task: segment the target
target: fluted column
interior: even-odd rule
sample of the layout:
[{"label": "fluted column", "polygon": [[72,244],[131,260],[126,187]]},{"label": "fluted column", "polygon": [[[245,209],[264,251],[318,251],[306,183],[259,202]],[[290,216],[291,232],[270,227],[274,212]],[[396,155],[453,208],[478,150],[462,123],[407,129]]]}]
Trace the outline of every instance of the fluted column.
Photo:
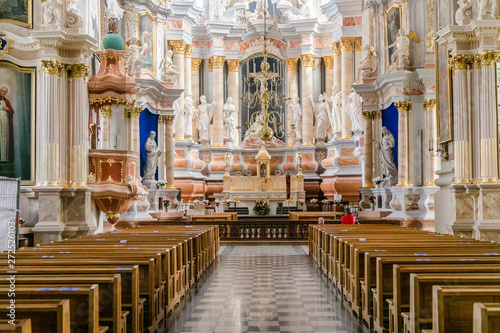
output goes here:
[{"label": "fluted column", "polygon": [[85,79],[88,75],[88,67],[84,64],[72,64],[66,66],[68,74],[70,87],[69,98],[69,106],[71,126],[71,165],[70,182],[72,186],[86,186],[87,179],[88,155],[88,118],[87,114],[88,106],[88,90]]},{"label": "fluted column", "polygon": [[213,94],[212,103],[214,103],[213,127],[212,134],[212,145],[216,147],[224,146],[223,129],[223,120],[224,88],[223,84],[224,80],[224,74],[223,72],[225,56],[222,56],[215,55],[210,58],[211,67],[213,70],[213,79],[212,83],[213,89]]},{"label": "fluted column", "polygon": [[314,99],[313,92],[313,69],[315,65],[315,56],[312,54],[300,54],[301,59],[302,71],[301,85],[302,91],[301,95],[303,100],[301,101],[302,105],[302,145],[313,145],[314,131],[314,127],[313,122],[314,118],[313,111],[313,107],[309,100],[309,96],[312,96]]},{"label": "fluted column", "polygon": [[[202,58],[191,58],[191,88],[193,96],[193,102],[195,107],[197,107],[199,103],[200,91],[200,66],[203,60]],[[195,121],[193,118],[192,131],[192,138],[193,142],[198,142],[198,131],[195,125]]]},{"label": "fluted column", "polygon": [[496,65],[499,55],[497,52],[485,52],[479,55],[479,64],[481,68],[480,101],[480,116],[481,160],[480,172],[481,182],[488,183],[496,183],[500,182],[499,178],[498,151],[498,114],[496,78]]},{"label": "fluted column", "polygon": [[351,138],[352,134],[352,129],[351,120],[348,113],[347,104],[347,98],[352,88],[353,80],[353,52],[354,38],[346,37],[341,37],[340,42],[341,50],[342,66],[341,64],[342,72],[342,76],[341,89],[344,93],[342,103],[343,101],[342,116],[342,138]]},{"label": "fluted column", "polygon": [[342,86],[342,60],[340,42],[335,42],[332,44],[333,56],[334,80],[333,86],[334,85],[337,89],[341,90]]},{"label": "fluted column", "polygon": [[453,122],[455,154],[455,183],[466,184],[471,182],[471,165],[470,152],[471,134],[469,126],[471,122],[469,87],[467,76],[468,69],[473,63],[473,58],[468,56],[457,56],[449,60],[449,66],[454,71],[453,80]]},{"label": "fluted column", "polygon": [[[233,104],[236,110],[235,114],[234,114],[236,126],[241,126],[240,122],[241,118],[240,114],[239,91],[239,85],[240,81],[239,74],[239,69],[240,63],[239,59],[227,59],[228,69],[228,97],[231,97],[233,100]],[[234,136],[233,145],[238,148],[240,144],[240,133],[238,129],[235,129]]]},{"label": "fluted column", "polygon": [[363,111],[362,114],[365,119],[364,144],[364,159],[363,182],[363,187],[371,188],[375,186],[372,182],[373,176],[373,132],[372,122],[376,117],[377,111]]},{"label": "fluted column", "polygon": [[400,101],[394,103],[398,110],[399,115],[398,128],[398,186],[412,186],[410,170],[411,165],[410,162],[410,155],[409,132],[410,129],[409,124],[409,114],[412,108],[412,103],[409,101]]},{"label": "fluted column", "polygon": [[188,43],[185,47],[184,54],[184,88],[187,90],[185,91],[190,90],[192,94],[192,79],[191,72],[192,62],[192,58],[193,46],[189,44]]},{"label": "fluted column", "polygon": [[[184,89],[185,87],[185,80],[184,57],[186,46],[185,40],[176,40],[172,41],[169,41],[169,45],[173,52],[173,62],[177,69],[179,73],[179,88]],[[175,131],[175,139],[179,141],[184,141],[184,132],[185,128],[184,123],[182,120],[183,117],[179,116],[175,123],[176,123],[174,131]],[[178,102],[181,112],[183,111],[184,103],[184,93],[182,93],[178,99]]]},{"label": "fluted column", "polygon": [[424,99],[425,123],[425,141],[424,148],[426,152],[426,156],[424,160],[425,167],[424,182],[424,186],[435,186],[434,181],[436,177],[435,171],[436,172],[438,166],[437,149],[437,136],[436,99]]},{"label": "fluted column", "polygon": [[166,188],[169,189],[175,189],[174,168],[174,136],[173,129],[174,115],[166,115],[162,117],[164,117],[165,127],[165,159],[166,179],[167,183]]},{"label": "fluted column", "polygon": [[332,88],[334,84],[334,57],[332,56],[325,56],[323,58],[325,66],[325,91],[327,95],[331,97],[332,92]]},{"label": "fluted column", "polygon": [[[165,116],[160,115],[158,118],[158,130],[157,134],[158,148],[161,151],[166,155],[166,122],[164,119]],[[166,164],[166,157],[164,158],[159,158],[158,161],[158,180],[165,180],[166,178],[165,166]]]},{"label": "fluted column", "polygon": [[111,149],[111,143],[110,145],[111,135],[110,137],[111,128],[112,106],[108,105],[109,106],[104,106],[100,108],[101,132],[101,145],[102,149]]},{"label": "fluted column", "polygon": [[[297,70],[298,59],[294,58],[286,58],[287,72],[287,79],[286,77],[288,93],[287,97],[291,103],[295,97],[298,97],[298,93]],[[287,143],[290,147],[294,145],[296,137],[295,133],[292,131],[293,117],[293,113],[290,108],[287,107],[286,114],[287,129],[287,133],[294,133],[286,137]]]}]

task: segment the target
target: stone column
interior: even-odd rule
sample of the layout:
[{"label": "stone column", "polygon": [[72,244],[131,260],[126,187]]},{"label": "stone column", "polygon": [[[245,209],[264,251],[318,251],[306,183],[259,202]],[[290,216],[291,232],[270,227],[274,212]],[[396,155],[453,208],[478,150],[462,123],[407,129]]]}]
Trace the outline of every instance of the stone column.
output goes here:
[{"label": "stone column", "polygon": [[213,127],[212,132],[212,145],[215,147],[220,147],[224,146],[223,129],[223,121],[224,87],[223,82],[224,84],[224,61],[226,57],[222,56],[215,55],[210,58],[211,67],[213,70],[213,79],[212,83],[213,89],[213,94],[212,103],[214,103]]},{"label": "stone column", "polygon": [[302,71],[301,83],[302,93],[302,121],[302,145],[313,145],[314,129],[313,120],[314,122],[313,107],[309,100],[310,95],[314,100],[313,91],[313,69],[315,66],[315,56],[312,54],[300,54],[301,59]]},{"label": "stone column", "polygon": [[174,136],[173,129],[174,115],[165,115],[163,119],[165,124],[165,156],[166,178],[167,183],[166,188],[169,189],[175,189],[174,168]]},{"label": "stone column", "polygon": [[348,37],[341,37],[340,42],[341,47],[342,67],[342,76],[341,89],[344,94],[343,99],[342,118],[342,138],[351,138],[352,134],[352,129],[351,120],[349,116],[348,111],[347,98],[351,91],[353,82],[353,52],[354,38]]},{"label": "stone column", "polygon": [[409,118],[409,113],[411,112],[412,104],[410,101],[400,101],[394,103],[398,110],[399,115],[398,128],[398,186],[412,186],[410,171],[411,164],[410,163],[410,146],[409,139],[410,135]]},{"label": "stone column", "polygon": [[[161,151],[166,155],[166,133],[165,129],[166,125],[164,120],[164,116],[160,115],[158,118],[158,130],[157,135],[158,149]],[[165,158],[159,158],[158,161],[158,180],[165,180],[166,178],[165,167],[166,163],[166,157]]]},{"label": "stone column", "polygon": [[[193,104],[196,108],[199,104],[200,90],[199,82],[200,78],[200,66],[203,60],[202,58],[191,58],[191,88],[193,96]],[[192,138],[193,142],[198,142],[198,131],[195,125],[195,121],[193,118],[192,129]]]},{"label": "stone column", "polygon": [[192,58],[193,46],[189,44],[188,43],[185,47],[184,54],[184,88],[192,93],[192,79],[191,72],[192,62]]},{"label": "stone column", "polygon": [[111,127],[112,107],[111,105],[107,105],[100,108],[101,133],[101,140],[102,144],[101,145],[102,149],[111,149],[111,143],[110,145],[111,136],[110,138]]},{"label": "stone column", "polygon": [[[184,57],[186,46],[185,40],[175,40],[173,41],[169,41],[169,45],[173,52],[173,62],[177,69],[180,74],[179,77],[179,88],[184,89],[185,87],[185,80]],[[175,123],[176,123],[174,131],[175,131],[175,139],[178,141],[184,141],[184,132],[185,126],[181,116],[179,115]],[[184,93],[182,93],[178,99],[178,104],[180,108],[180,112],[184,111],[183,110],[184,104]]]},{"label": "stone column", "polygon": [[340,42],[334,42],[332,45],[333,55],[334,81],[333,85],[338,89],[341,90],[342,86],[342,62],[341,51]]},{"label": "stone column", "polygon": [[88,75],[88,67],[84,64],[72,64],[65,66],[68,72],[70,88],[69,99],[69,107],[71,122],[71,165],[70,182],[73,187],[81,187],[86,186],[88,170],[88,125],[89,125],[87,113],[88,107],[88,90],[85,79]]},{"label": "stone column", "polygon": [[437,143],[437,129],[436,106],[436,99],[424,99],[425,123],[425,130],[424,151],[427,151],[424,163],[425,172],[424,177],[424,186],[436,186],[434,182],[436,178],[436,171],[438,166]]},{"label": "stone column", "polygon": [[331,97],[332,92],[332,88],[334,84],[334,57],[332,56],[324,56],[323,58],[325,66],[325,91],[327,95]]},{"label": "stone column", "polygon": [[[287,75],[286,79],[287,83],[287,95],[288,101],[292,102],[295,97],[298,97],[298,93],[297,70],[298,59],[294,58],[286,58],[287,71]],[[293,113],[289,107],[287,107],[286,111],[287,133],[292,133]],[[290,147],[294,145],[296,137],[295,133],[294,133],[286,137],[288,147]]]},{"label": "stone column", "polygon": [[129,146],[131,151],[135,152],[140,153],[140,137],[139,120],[142,110],[140,107],[130,106],[125,108],[127,116],[130,120]]},{"label": "stone column", "polygon": [[[240,59],[227,59],[228,69],[228,97],[231,97],[236,110],[235,115],[234,113],[236,127],[241,126],[240,120],[241,120],[240,112],[239,93],[239,86],[240,80],[239,73]],[[239,147],[240,143],[240,133],[238,129],[235,129],[234,135],[234,139],[232,143],[235,147]]]},{"label": "stone column", "polygon": [[363,111],[362,114],[365,119],[364,144],[364,159],[363,182],[363,187],[372,188],[375,186],[372,182],[373,176],[373,131],[372,122],[376,117],[377,111]]}]

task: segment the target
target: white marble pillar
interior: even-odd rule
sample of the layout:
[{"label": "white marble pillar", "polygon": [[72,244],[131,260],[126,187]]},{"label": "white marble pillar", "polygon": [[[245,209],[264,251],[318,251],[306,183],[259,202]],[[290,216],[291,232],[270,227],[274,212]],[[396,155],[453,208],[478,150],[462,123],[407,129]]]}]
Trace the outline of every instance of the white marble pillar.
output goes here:
[{"label": "white marble pillar", "polygon": [[342,67],[342,76],[341,89],[344,94],[343,99],[342,118],[342,138],[351,138],[352,134],[352,129],[351,120],[349,116],[348,111],[347,98],[351,91],[353,82],[353,54],[354,38],[348,37],[341,37],[340,43],[341,47]]},{"label": "white marble pillar", "polygon": [[399,119],[398,124],[398,186],[412,186],[410,170],[411,165],[410,162],[410,146],[409,137],[410,139],[409,113],[411,112],[412,104],[410,101],[400,101],[394,103],[398,110]]},{"label": "white marble pillar", "polygon": [[[377,111],[373,120],[372,121],[372,134],[373,140],[377,142],[381,142],[382,138],[381,130],[382,128],[381,111]],[[382,177],[381,164],[381,158],[380,154],[378,150],[374,150],[373,159],[373,178],[380,176]]]},{"label": "white marble pillar", "polygon": [[129,141],[127,145],[129,150],[140,154],[140,136],[139,121],[140,115],[142,111],[142,108],[133,106],[128,106],[130,107],[125,107],[125,117],[129,120],[130,128],[129,135],[127,136]]},{"label": "white marble pillar", "polygon": [[[193,96],[193,104],[196,108],[199,104],[200,90],[200,67],[203,60],[202,58],[191,58],[191,89]],[[195,125],[195,121],[193,118],[192,129],[192,138],[193,142],[198,142],[198,131]]]},{"label": "white marble pillar", "polygon": [[340,42],[334,42],[332,46],[333,54],[333,59],[334,77],[334,81],[333,86],[340,90],[341,90],[342,86],[342,60]]},{"label": "white marble pillar", "polygon": [[213,70],[213,78],[212,82],[213,92],[212,102],[215,105],[213,118],[212,141],[212,145],[215,147],[220,147],[224,146],[223,129],[223,115],[224,93],[224,61],[226,57],[222,56],[215,55],[210,58],[211,66]]},{"label": "white marble pillar", "polygon": [[175,189],[174,168],[174,138],[173,127],[174,117],[175,116],[171,115],[164,116],[165,128],[165,159],[166,179],[167,183],[166,188],[169,189]]},{"label": "white marble pillar", "polygon": [[[157,134],[158,148],[161,151],[165,154],[166,154],[166,125],[164,120],[164,116],[159,115],[158,120],[158,130]],[[165,180],[166,178],[165,162],[165,158],[159,158],[158,161],[158,180]]]},{"label": "white marble pillar", "polygon": [[302,91],[301,95],[303,100],[301,101],[302,105],[302,145],[313,145],[314,131],[314,121],[313,106],[309,100],[310,95],[314,100],[313,91],[313,69],[315,66],[315,62],[316,60],[315,55],[311,54],[300,54],[301,60],[302,71],[301,84]]},{"label": "white marble pillar", "polygon": [[[291,103],[295,97],[298,97],[298,74],[297,70],[298,58],[286,58],[287,72],[287,79],[286,77],[287,85],[287,100]],[[292,130],[293,118],[293,113],[291,108],[287,107],[286,111],[287,133],[294,133],[286,137],[288,147],[292,147],[295,143],[296,135]]]},{"label": "white marble pillar", "polygon": [[[179,88],[184,89],[185,87],[185,78],[184,57],[186,46],[185,40],[172,40],[174,41],[169,41],[169,45],[173,52],[173,63],[176,67],[179,73]],[[185,126],[183,120],[183,116],[179,115],[175,122],[175,140],[180,141],[184,141],[184,134]],[[183,92],[177,100],[181,112],[183,111],[184,103],[184,98],[185,94]]]},{"label": "white marble pillar", "polygon": [[424,180],[424,186],[435,186],[434,180],[436,179],[436,173],[438,166],[439,162],[437,152],[437,129],[436,106],[436,99],[424,99],[425,123],[425,136],[424,145],[423,145],[425,154],[424,165],[425,169]]},{"label": "white marble pillar", "polygon": [[[233,104],[236,110],[234,117],[235,123],[237,127],[242,125],[240,124],[241,117],[240,113],[239,92],[239,82],[240,84],[239,69],[240,63],[239,59],[227,59],[228,69],[228,97],[231,97],[233,100]],[[240,144],[240,133],[238,129],[235,129],[234,135],[233,146],[238,148]]]},{"label": "white marble pillar", "polygon": [[328,96],[331,97],[332,93],[332,88],[334,84],[334,57],[332,56],[324,56],[323,59],[325,67],[325,91]]},{"label": "white marble pillar", "polygon": [[375,119],[377,111],[363,111],[363,116],[365,119],[364,144],[364,159],[363,182],[363,187],[371,188],[375,186],[372,182],[373,176],[373,130],[372,123],[373,119]]},{"label": "white marble pillar", "polygon": [[100,112],[101,132],[100,130],[101,138],[101,145],[102,149],[111,149],[111,124],[112,110],[112,106],[110,105],[106,105],[108,106],[102,106],[99,111]]}]

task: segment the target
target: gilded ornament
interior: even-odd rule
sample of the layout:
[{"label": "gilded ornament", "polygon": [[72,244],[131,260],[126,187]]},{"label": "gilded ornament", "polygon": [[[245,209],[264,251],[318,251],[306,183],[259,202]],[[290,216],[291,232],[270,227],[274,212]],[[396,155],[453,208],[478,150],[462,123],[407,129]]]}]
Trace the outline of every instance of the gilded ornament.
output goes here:
[{"label": "gilded ornament", "polygon": [[301,59],[301,63],[302,67],[315,67],[315,59],[316,59],[315,55],[311,54],[301,54],[300,57]]},{"label": "gilded ornament", "polygon": [[203,60],[202,58],[192,58],[191,63],[191,70],[196,71],[198,71],[200,68],[201,64]]},{"label": "gilded ornament", "polygon": [[42,60],[42,69],[49,75],[54,75],[60,77],[64,76],[63,75],[65,65],[57,60]]},{"label": "gilded ornament", "polygon": [[479,64],[480,68],[490,66],[495,66],[495,64],[499,59],[499,52],[488,51],[486,52],[481,52],[478,56]]},{"label": "gilded ornament", "polygon": [[287,58],[286,61],[287,71],[297,71],[298,65],[298,59],[296,58]]},{"label": "gilded ornament", "polygon": [[340,46],[341,52],[348,52],[353,50],[353,45],[355,45],[355,42],[356,38],[354,37],[341,37],[340,40]]},{"label": "gilded ornament", "polygon": [[358,37],[354,38],[354,47],[356,52],[361,52],[362,50],[362,39],[361,37]]},{"label": "gilded ornament", "polygon": [[334,67],[334,60],[333,56],[325,56],[324,55],[323,60],[325,64],[325,68],[328,69],[333,69]]},{"label": "gilded ornament", "polygon": [[174,120],[175,116],[173,115],[166,115],[163,117],[165,117],[164,119],[166,124],[169,125],[173,125]]},{"label": "gilded ornament", "polygon": [[458,71],[469,70],[471,69],[475,61],[475,57],[471,55],[458,55],[448,60],[449,68],[454,71]]},{"label": "gilded ornament", "polygon": [[119,105],[124,106],[131,105],[135,104],[135,100],[130,100],[118,98],[117,97],[107,96],[109,97],[101,98],[89,98],[89,102],[90,106],[94,106],[113,105]]},{"label": "gilded ornament", "polygon": [[333,56],[340,56],[341,54],[341,46],[340,42],[335,42],[332,44]]},{"label": "gilded ornament", "polygon": [[65,67],[67,74],[68,78],[87,78],[89,73],[88,66],[84,64],[66,64]]},{"label": "gilded ornament", "polygon": [[100,113],[103,118],[111,118],[112,114],[112,106],[104,106],[100,108]]},{"label": "gilded ornament", "polygon": [[362,111],[362,116],[367,120],[373,120],[377,119],[378,114],[380,111],[375,110],[373,111]]},{"label": "gilded ornament", "polygon": [[436,99],[430,98],[426,99],[425,99],[423,103],[424,109],[425,111],[431,110],[431,109],[436,107]]},{"label": "gilded ornament", "polygon": [[398,102],[394,102],[395,106],[397,107],[399,112],[411,112],[412,104],[412,102],[410,101],[396,101]]},{"label": "gilded ornament", "polygon": [[186,58],[191,58],[194,48],[193,45],[189,44],[186,44],[184,54]]},{"label": "gilded ornament", "polygon": [[215,55],[209,58],[209,69],[222,69],[224,68],[224,64],[225,56],[221,56]]},{"label": "gilded ornament", "polygon": [[231,72],[239,72],[240,59],[228,59],[227,61],[228,67],[228,71]]},{"label": "gilded ornament", "polygon": [[169,41],[169,46],[172,50],[174,54],[184,54],[185,52],[185,50],[186,44],[184,40],[173,40]]}]

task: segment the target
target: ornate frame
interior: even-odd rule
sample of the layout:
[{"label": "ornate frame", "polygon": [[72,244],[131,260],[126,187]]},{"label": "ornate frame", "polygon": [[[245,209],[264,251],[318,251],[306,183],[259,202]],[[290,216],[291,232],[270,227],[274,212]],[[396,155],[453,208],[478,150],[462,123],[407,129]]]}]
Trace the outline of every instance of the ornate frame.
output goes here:
[{"label": "ornate frame", "polygon": [[140,37],[141,31],[140,29],[141,25],[141,18],[142,16],[146,16],[150,18],[152,23],[152,60],[153,71],[143,68],[141,63],[141,71],[143,71],[149,73],[154,76],[155,76],[157,68],[156,67],[156,29],[155,27],[156,23],[154,17],[148,12],[142,12],[137,14],[139,15],[138,19],[138,27],[137,31],[138,35],[138,39],[142,44],[141,35]]},{"label": "ornate frame", "polygon": [[399,28],[401,28],[403,23],[402,20],[402,5],[394,3],[384,12],[384,32],[385,36],[386,60],[386,65],[388,69],[392,66],[390,63],[388,43],[388,33],[387,28],[388,30],[387,19],[387,14],[394,8],[398,8],[399,12]]},{"label": "ornate frame", "polygon": [[33,0],[27,0],[28,4],[28,23],[16,20],[10,19],[0,19],[0,23],[9,23],[20,26],[25,28],[32,29],[33,27]]},{"label": "ornate frame", "polygon": [[[452,80],[452,70],[448,66],[449,53],[446,45],[440,45],[435,41],[435,49],[434,51],[436,68],[435,72],[436,96],[436,124],[437,130],[438,144],[444,144],[453,141],[453,111]],[[441,93],[439,84],[440,78],[440,72],[444,73],[442,66],[446,69],[446,80],[448,87],[447,91],[448,109],[448,119],[447,119],[449,130],[449,135],[443,139],[441,136],[441,132],[440,109],[441,111],[440,94]],[[439,53],[440,50],[446,50],[446,57],[440,56]]]}]

